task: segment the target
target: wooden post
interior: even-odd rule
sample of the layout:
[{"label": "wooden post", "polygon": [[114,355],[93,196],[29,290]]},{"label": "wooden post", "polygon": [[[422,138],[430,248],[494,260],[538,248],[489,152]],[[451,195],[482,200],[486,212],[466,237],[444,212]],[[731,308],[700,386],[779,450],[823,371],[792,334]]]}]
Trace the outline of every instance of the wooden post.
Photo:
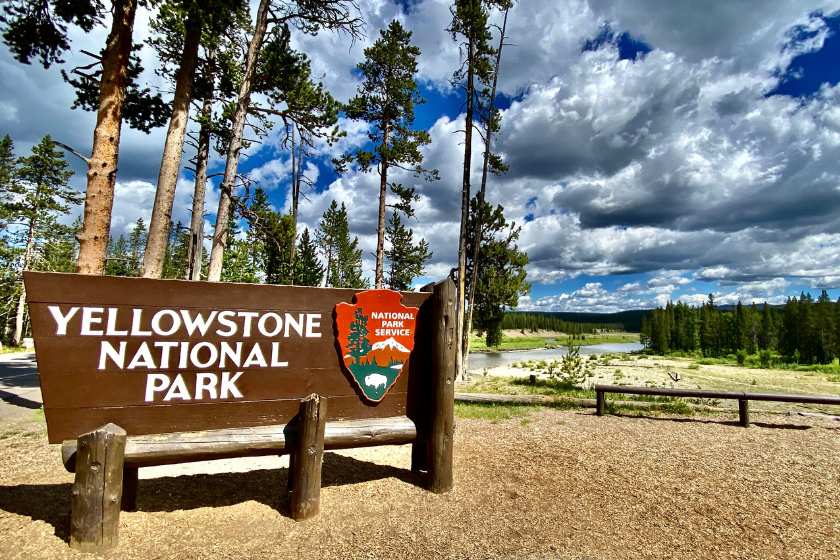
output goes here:
[{"label": "wooden post", "polygon": [[76,474],[72,491],[71,508],[70,547],[81,552],[101,554],[116,546],[118,539],[119,521],[123,481],[123,471],[126,431],[113,424],[108,424],[78,437],[77,445]]},{"label": "wooden post", "polygon": [[293,490],[293,482],[294,464],[295,454],[293,450],[289,454],[289,463],[287,485],[287,491],[290,492]]},{"label": "wooden post", "polygon": [[455,310],[455,285],[449,278],[434,285],[432,328],[431,393],[431,413],[427,460],[427,478],[429,490],[435,493],[443,493],[449,491],[453,485],[454,394],[456,317]]},{"label": "wooden post", "polygon": [[136,509],[136,505],[139,476],[139,468],[124,467],[122,479],[123,483],[121,503],[121,509],[124,511],[133,511]]},{"label": "wooden post", "polygon": [[739,419],[741,427],[749,427],[750,423],[749,416],[749,400],[743,399],[739,399]]},{"label": "wooden post", "polygon": [[313,394],[301,401],[301,405],[295,444],[295,458],[292,470],[293,484],[291,500],[291,516],[296,521],[302,521],[311,518],[319,513],[320,505],[320,491],[325,429],[327,413],[327,399]]},{"label": "wooden post", "polygon": [[605,413],[605,393],[602,391],[596,391],[596,416],[603,416]]}]

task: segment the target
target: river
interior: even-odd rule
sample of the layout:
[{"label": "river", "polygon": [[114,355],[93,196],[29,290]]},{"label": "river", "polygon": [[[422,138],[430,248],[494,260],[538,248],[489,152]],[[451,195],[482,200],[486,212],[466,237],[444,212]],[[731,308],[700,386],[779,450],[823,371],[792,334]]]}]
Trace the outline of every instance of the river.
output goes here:
[{"label": "river", "polygon": [[[504,366],[519,362],[530,360],[557,359],[567,354],[566,346],[553,349],[540,349],[487,353],[470,353],[468,363],[468,371],[473,372],[500,366]],[[580,347],[580,354],[585,355],[609,353],[627,353],[643,349],[642,343],[635,342],[633,343],[610,343]]]}]

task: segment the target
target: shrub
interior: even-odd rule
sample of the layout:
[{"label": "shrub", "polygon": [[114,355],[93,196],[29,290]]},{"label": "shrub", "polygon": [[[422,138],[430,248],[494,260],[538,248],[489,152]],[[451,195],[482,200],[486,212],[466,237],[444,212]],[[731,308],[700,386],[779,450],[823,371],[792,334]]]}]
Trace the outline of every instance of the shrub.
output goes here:
[{"label": "shrub", "polygon": [[743,350],[738,350],[736,353],[736,358],[739,365],[742,366],[746,363],[747,354],[746,350],[741,349]]},{"label": "shrub", "polygon": [[759,360],[762,368],[769,369],[772,364],[772,352],[769,350],[763,350],[759,352]]}]

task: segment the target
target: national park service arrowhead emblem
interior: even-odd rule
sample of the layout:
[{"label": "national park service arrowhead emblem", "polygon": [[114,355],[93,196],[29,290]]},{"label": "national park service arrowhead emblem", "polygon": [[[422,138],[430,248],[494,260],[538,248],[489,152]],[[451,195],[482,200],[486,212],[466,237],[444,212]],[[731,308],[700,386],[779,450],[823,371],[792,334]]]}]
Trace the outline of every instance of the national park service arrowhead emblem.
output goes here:
[{"label": "national park service arrowhead emblem", "polygon": [[389,290],[370,290],[355,294],[356,304],[340,303],[335,308],[337,330],[343,365],[351,375],[366,399],[373,402],[380,402],[397,380],[414,347],[414,338],[418,309],[401,305],[402,294]]}]

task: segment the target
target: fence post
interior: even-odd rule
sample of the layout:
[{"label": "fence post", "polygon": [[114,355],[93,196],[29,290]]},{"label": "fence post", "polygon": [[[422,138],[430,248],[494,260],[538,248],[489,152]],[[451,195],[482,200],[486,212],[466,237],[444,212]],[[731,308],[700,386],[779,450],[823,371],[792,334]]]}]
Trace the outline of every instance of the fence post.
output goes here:
[{"label": "fence post", "polygon": [[749,401],[746,399],[739,399],[739,421],[741,426],[746,428],[750,426],[749,411]]},{"label": "fence post", "polygon": [[596,391],[596,416],[603,416],[605,413],[605,393],[602,391]]},{"label": "fence post", "polygon": [[327,399],[316,394],[312,394],[301,401],[300,414],[295,444],[295,454],[292,475],[291,517],[296,521],[302,521],[318,514],[320,507],[320,491],[325,429],[327,413]]},{"label": "fence post", "polygon": [[451,278],[435,284],[433,291],[433,302],[431,380],[431,413],[427,460],[427,478],[429,490],[435,493],[443,493],[449,491],[453,486],[454,389],[455,361],[455,326],[456,322],[455,307],[456,288]]},{"label": "fence post", "polygon": [[119,521],[123,483],[124,456],[126,439],[126,431],[111,423],[79,436],[77,441],[75,481],[72,488],[71,507],[70,547],[81,552],[102,554],[114,547],[118,543]]}]

